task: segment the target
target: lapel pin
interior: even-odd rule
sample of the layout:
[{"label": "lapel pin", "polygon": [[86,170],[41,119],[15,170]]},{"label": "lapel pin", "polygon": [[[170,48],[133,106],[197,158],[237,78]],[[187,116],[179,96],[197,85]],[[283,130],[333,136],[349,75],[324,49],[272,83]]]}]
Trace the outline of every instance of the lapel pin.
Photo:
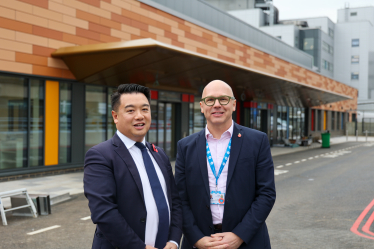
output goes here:
[{"label": "lapel pin", "polygon": [[242,136],[239,132],[238,137],[240,138]]},{"label": "lapel pin", "polygon": [[152,144],[153,149],[155,152],[159,152],[158,151],[154,144]]}]

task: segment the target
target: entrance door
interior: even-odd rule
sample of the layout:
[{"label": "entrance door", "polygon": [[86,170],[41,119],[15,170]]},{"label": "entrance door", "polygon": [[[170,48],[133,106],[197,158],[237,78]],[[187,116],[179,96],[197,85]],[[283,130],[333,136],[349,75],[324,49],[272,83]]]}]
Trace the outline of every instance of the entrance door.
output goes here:
[{"label": "entrance door", "polygon": [[162,147],[169,158],[176,158],[176,143],[178,138],[177,133],[177,123],[178,109],[180,113],[180,104],[176,103],[159,102],[158,107],[158,146]]}]

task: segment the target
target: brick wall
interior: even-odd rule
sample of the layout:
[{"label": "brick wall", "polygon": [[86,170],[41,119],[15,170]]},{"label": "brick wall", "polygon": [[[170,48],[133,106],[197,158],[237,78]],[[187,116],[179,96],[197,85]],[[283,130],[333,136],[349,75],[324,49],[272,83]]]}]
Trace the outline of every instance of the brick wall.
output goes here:
[{"label": "brick wall", "polygon": [[50,58],[51,52],[61,47],[120,41],[126,41],[144,38],[152,38],[158,41],[224,60],[302,83],[353,97],[353,101],[345,101],[319,107],[319,108],[339,111],[357,108],[357,90],[353,88],[253,48],[174,16],[134,0],[0,0],[0,70],[64,78],[75,79],[62,60]]}]

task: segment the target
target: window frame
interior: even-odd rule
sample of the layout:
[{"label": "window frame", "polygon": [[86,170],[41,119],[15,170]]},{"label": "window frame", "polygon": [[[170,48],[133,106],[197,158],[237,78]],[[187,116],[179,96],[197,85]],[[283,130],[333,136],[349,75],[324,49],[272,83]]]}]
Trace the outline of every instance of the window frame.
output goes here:
[{"label": "window frame", "polygon": [[351,47],[359,47],[360,45],[360,39],[358,38],[354,38],[352,39],[351,40]]}]

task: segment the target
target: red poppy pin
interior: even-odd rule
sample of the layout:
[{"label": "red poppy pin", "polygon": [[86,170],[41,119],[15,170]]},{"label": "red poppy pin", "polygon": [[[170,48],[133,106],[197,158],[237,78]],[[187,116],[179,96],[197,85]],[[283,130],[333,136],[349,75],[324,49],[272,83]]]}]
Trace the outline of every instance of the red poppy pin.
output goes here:
[{"label": "red poppy pin", "polygon": [[152,144],[153,149],[155,152],[159,152],[158,151],[154,144]]},{"label": "red poppy pin", "polygon": [[239,132],[238,137],[240,138],[242,136]]}]

